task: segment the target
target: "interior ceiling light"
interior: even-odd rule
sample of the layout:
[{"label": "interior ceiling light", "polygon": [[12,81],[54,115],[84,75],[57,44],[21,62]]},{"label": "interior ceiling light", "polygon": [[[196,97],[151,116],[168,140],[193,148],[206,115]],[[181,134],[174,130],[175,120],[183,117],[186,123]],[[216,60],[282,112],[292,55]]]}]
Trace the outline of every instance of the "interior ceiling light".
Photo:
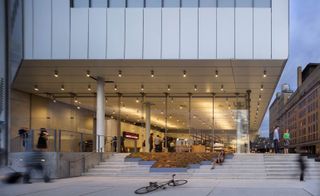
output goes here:
[{"label": "interior ceiling light", "polygon": [[105,100],[106,104],[108,102],[108,98],[106,96]]},{"label": "interior ceiling light", "polygon": [[219,77],[218,72],[218,70],[216,70],[215,73],[215,77],[218,78]]},{"label": "interior ceiling light", "polygon": [[197,91],[198,90],[197,85],[194,85],[194,91]]},{"label": "interior ceiling light", "polygon": [[162,110],[161,112],[162,116],[164,113]]},{"label": "interior ceiling light", "polygon": [[115,111],[113,109],[112,114],[115,114]]},{"label": "interior ceiling light", "polygon": [[91,75],[90,76],[90,71],[88,69],[86,72],[86,77],[90,77]]},{"label": "interior ceiling light", "polygon": [[91,89],[91,85],[89,83],[88,87],[88,91],[89,91],[93,90]]},{"label": "interior ceiling light", "polygon": [[154,70],[151,70],[151,77],[154,78]]},{"label": "interior ceiling light", "polygon": [[139,103],[140,102],[138,97],[137,99],[136,97],[136,103]]},{"label": "interior ceiling light", "polygon": [[80,106],[77,106],[77,109],[80,110],[81,109]]},{"label": "interior ceiling light", "polygon": [[180,104],[179,109],[182,110],[183,108],[182,104],[181,106]]},{"label": "interior ceiling light", "polygon": [[194,120],[196,117],[196,115],[193,115]]},{"label": "interior ceiling light", "polygon": [[65,89],[64,85],[61,85],[61,91],[64,91]]},{"label": "interior ceiling light", "polygon": [[117,85],[114,85],[114,90],[117,91],[118,90]]},{"label": "interior ceiling light", "polygon": [[141,87],[141,91],[144,91],[144,85],[142,83]]},{"label": "interior ceiling light", "polygon": [[168,89],[166,90],[170,91],[171,89],[171,87],[172,86],[168,85]]},{"label": "interior ceiling light", "polygon": [[122,71],[120,70],[118,70],[118,77],[122,77]]},{"label": "interior ceiling light", "polygon": [[231,105],[228,105],[228,109],[231,109]]},{"label": "interior ceiling light", "polygon": [[54,77],[58,78],[59,77],[58,72],[58,70],[55,70],[54,73]]},{"label": "interior ceiling light", "polygon": [[221,88],[221,89],[219,90],[224,91],[224,85],[222,83]]},{"label": "interior ceiling light", "polygon": [[265,90],[264,89],[264,86],[262,84],[260,90],[261,91]]},{"label": "interior ceiling light", "polygon": [[77,103],[78,103],[77,97],[74,97],[74,102]]},{"label": "interior ceiling light", "polygon": [[183,77],[186,77],[187,75],[187,74],[186,70],[183,70]]},{"label": "interior ceiling light", "polygon": [[34,85],[34,89],[35,91],[39,91],[39,89],[37,85]]},{"label": "interior ceiling light", "polygon": [[259,101],[261,101],[261,97],[263,96],[259,95]]},{"label": "interior ceiling light", "polygon": [[172,115],[170,113],[169,118],[172,119]]},{"label": "interior ceiling light", "polygon": [[56,100],[54,96],[53,98],[53,102],[56,103]]},{"label": "interior ceiling light", "polygon": [[171,97],[171,103],[173,103],[174,99],[173,101],[173,97]]},{"label": "interior ceiling light", "polygon": [[268,71],[264,70],[263,75],[264,78],[268,77],[267,76],[267,72]]}]

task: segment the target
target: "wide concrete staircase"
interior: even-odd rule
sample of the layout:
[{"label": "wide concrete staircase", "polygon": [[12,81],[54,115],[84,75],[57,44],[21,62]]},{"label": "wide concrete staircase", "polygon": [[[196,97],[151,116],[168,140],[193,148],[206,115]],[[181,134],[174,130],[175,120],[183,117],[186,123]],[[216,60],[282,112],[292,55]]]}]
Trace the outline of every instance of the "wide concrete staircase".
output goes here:
[{"label": "wide concrete staircase", "polygon": [[[188,172],[178,172],[179,178],[183,177],[188,178],[230,179],[299,179],[299,164],[297,161],[298,155],[294,154],[248,154],[235,154],[232,158],[226,159],[223,165],[216,165],[213,170],[211,165],[203,165],[196,169],[189,169]],[[123,154],[113,154],[110,158],[91,169],[83,175],[92,176],[108,176],[131,177],[162,177],[167,178],[173,173],[165,172],[149,172],[151,165],[139,165],[138,162],[125,162],[124,159],[128,154],[121,153]],[[306,159],[307,168],[305,174],[305,179],[320,179],[320,162],[315,162],[314,159]]]}]

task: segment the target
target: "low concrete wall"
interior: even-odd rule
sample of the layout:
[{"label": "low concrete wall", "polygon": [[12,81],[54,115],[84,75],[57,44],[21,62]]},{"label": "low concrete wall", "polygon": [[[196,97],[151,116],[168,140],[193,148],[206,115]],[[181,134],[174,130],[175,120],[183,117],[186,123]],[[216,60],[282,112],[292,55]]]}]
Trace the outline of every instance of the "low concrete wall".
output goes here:
[{"label": "low concrete wall", "polygon": [[[100,153],[94,152],[72,153],[66,153],[48,152],[44,152],[45,162],[51,178],[63,178],[81,176],[84,171],[85,173],[89,169],[99,164],[101,160],[103,161],[111,155],[111,153]],[[30,156],[30,152],[19,152],[15,153],[9,153],[9,167],[16,171],[23,172],[25,171],[24,163],[25,157]],[[34,176],[37,178],[42,177],[39,175]]]}]

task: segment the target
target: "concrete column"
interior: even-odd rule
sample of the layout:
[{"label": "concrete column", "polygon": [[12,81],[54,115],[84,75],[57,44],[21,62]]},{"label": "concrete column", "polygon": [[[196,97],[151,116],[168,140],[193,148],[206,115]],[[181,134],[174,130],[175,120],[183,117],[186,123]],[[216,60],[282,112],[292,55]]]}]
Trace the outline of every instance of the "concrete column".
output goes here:
[{"label": "concrete column", "polygon": [[105,126],[105,96],[104,87],[105,83],[104,78],[100,77],[98,77],[97,80],[97,91],[96,110],[96,142],[96,148],[98,152],[104,152],[104,146]]},{"label": "concrete column", "polygon": [[164,142],[164,146],[165,148],[169,147],[167,145],[168,142],[167,141],[168,125],[167,127],[168,119],[168,98],[169,94],[167,93],[165,93],[165,135]]},{"label": "concrete column", "polygon": [[215,131],[215,123],[214,120],[215,122],[215,117],[214,113],[215,109],[214,111],[215,107],[214,109],[215,95],[215,93],[212,93],[212,137],[213,141],[212,141],[214,145]]},{"label": "concrete column", "polygon": [[251,102],[251,90],[247,90],[247,119],[248,123],[247,130],[248,128],[247,133],[247,150],[246,148],[247,153],[250,153],[250,125],[251,121],[250,116],[251,104],[250,106]]},{"label": "concrete column", "polygon": [[145,119],[146,125],[145,123],[146,135],[145,133],[146,137],[146,141],[145,144],[146,150],[144,151],[149,152],[150,152],[150,140],[149,142],[150,134],[150,128],[151,112],[151,103],[147,102],[146,104],[145,102]]},{"label": "concrete column", "polygon": [[242,136],[241,132],[242,132],[241,128],[242,130],[241,121],[241,113],[237,107],[236,114],[236,121],[237,137],[236,141],[237,147],[236,152],[239,153],[241,153],[241,143],[242,137],[240,136]]}]

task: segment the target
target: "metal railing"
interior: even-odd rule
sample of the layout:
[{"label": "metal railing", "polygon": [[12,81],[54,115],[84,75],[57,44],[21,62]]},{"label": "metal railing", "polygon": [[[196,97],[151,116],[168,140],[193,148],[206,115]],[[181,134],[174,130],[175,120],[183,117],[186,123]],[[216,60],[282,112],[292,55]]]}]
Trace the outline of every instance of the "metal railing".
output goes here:
[{"label": "metal railing", "polygon": [[[112,137],[86,133],[73,131],[52,129],[54,130],[47,129],[48,134],[47,147],[44,151],[51,152],[103,152],[101,151],[107,152],[111,150]],[[17,136],[11,139],[10,144],[10,152],[20,152],[31,151],[37,149],[38,138],[40,134],[40,130],[30,130],[27,135],[23,137],[21,136]],[[97,146],[102,146],[99,141],[104,141],[104,149],[97,149]],[[104,140],[101,139],[103,136]]]}]

